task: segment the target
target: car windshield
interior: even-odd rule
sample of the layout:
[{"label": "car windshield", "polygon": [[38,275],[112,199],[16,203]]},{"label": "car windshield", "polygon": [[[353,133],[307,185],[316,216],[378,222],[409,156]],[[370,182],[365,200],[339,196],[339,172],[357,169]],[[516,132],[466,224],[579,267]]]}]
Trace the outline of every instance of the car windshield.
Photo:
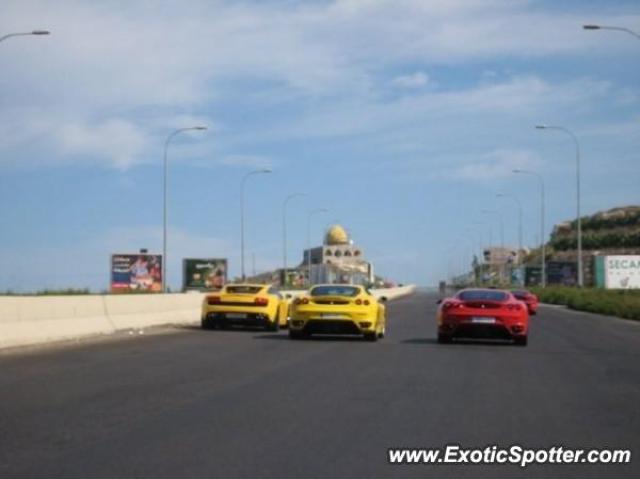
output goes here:
[{"label": "car windshield", "polygon": [[226,291],[231,294],[256,294],[264,288],[260,286],[234,285],[236,286],[227,286]]},{"label": "car windshield", "polygon": [[314,296],[356,296],[360,292],[359,288],[351,286],[319,286],[311,289],[311,295]]},{"label": "car windshield", "polygon": [[460,292],[458,296],[460,300],[465,301],[476,301],[480,300],[497,301],[505,301],[508,297],[506,293],[501,291],[489,290],[471,290]]}]

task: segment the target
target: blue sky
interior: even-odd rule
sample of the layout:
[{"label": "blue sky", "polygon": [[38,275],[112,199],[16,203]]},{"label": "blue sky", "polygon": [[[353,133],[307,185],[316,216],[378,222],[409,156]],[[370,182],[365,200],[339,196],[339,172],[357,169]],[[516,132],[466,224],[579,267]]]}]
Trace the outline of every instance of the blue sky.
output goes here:
[{"label": "blue sky", "polygon": [[286,194],[302,191],[308,195],[289,204],[290,260],[298,260],[306,243],[307,212],[326,207],[330,213],[314,217],[312,230],[318,244],[325,228],[334,221],[344,224],[381,275],[403,282],[434,284],[481,242],[498,239],[498,221],[482,209],[499,210],[504,218],[506,243],[517,244],[515,204],[495,197],[497,191],[518,195],[524,207],[525,245],[538,241],[538,199],[535,179],[511,174],[514,167],[542,172],[547,184],[547,227],[575,216],[574,150],[570,139],[557,132],[533,130],[535,123],[561,124],[579,135],[583,156],[583,212],[640,202],[640,41],[624,33],[581,30],[582,23],[618,25],[640,31],[640,6],[637,1],[415,0],[264,1],[106,1],[99,2],[10,0],[3,3],[0,34],[42,28],[53,31],[49,37],[14,37],[0,44],[0,167],[0,289],[31,290],[47,287],[108,287],[108,255],[145,248],[162,251],[162,144],[172,129],[206,123],[210,130],[179,135],[170,148],[169,279],[174,287],[180,283],[180,259],[186,256],[228,257],[232,275],[239,272],[239,185],[242,175],[256,168],[273,168],[273,174],[251,177],[247,190],[247,259],[254,253],[259,272],[280,266],[282,253],[281,207]]}]

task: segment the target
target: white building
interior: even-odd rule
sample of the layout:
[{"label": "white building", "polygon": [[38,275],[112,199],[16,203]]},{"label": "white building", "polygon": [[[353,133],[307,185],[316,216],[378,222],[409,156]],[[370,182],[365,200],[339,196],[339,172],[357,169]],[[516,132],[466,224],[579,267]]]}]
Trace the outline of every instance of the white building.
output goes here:
[{"label": "white building", "polygon": [[362,249],[355,245],[344,228],[340,225],[333,225],[326,232],[323,245],[309,249],[304,251],[302,262],[298,269],[305,271],[313,284],[324,283],[336,283],[366,284],[374,282],[374,274],[373,265],[365,260]]}]

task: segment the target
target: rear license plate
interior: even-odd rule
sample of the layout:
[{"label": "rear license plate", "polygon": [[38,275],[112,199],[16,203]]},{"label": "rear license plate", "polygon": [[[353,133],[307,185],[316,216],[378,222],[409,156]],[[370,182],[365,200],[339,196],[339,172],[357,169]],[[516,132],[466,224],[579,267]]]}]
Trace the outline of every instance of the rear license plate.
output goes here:
[{"label": "rear license plate", "polygon": [[323,313],[321,315],[320,313],[320,318],[325,319],[343,319],[346,317],[343,315],[337,314]]},{"label": "rear license plate", "polygon": [[231,319],[246,319],[246,314],[242,313],[227,313],[226,316],[226,318]]},{"label": "rear license plate", "polygon": [[496,320],[496,318],[492,317],[472,317],[471,320],[472,323],[483,324],[494,324]]}]

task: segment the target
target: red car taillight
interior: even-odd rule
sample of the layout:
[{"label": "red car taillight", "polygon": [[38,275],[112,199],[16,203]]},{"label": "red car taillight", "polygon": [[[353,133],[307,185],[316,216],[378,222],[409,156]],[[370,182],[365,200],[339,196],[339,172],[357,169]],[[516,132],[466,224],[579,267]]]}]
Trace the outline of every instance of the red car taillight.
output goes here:
[{"label": "red car taillight", "polygon": [[442,307],[444,310],[448,310],[454,308],[460,308],[464,306],[460,303],[450,302],[444,302],[442,306]]},{"label": "red car taillight", "polygon": [[266,306],[270,303],[269,302],[268,298],[257,297],[254,301],[254,304],[258,306]]},{"label": "red car taillight", "polygon": [[356,299],[355,302],[356,305],[361,305],[368,306],[370,304],[369,300],[366,300]]},{"label": "red car taillight", "polygon": [[307,304],[309,303],[309,299],[307,298],[296,298],[294,302],[297,305],[303,304]]},{"label": "red car taillight", "polygon": [[221,298],[218,296],[210,296],[208,297],[207,298],[207,304],[209,305],[213,305],[220,304],[221,302]]},{"label": "red car taillight", "polygon": [[522,310],[522,305],[520,304],[509,304],[506,306],[507,310],[514,311],[518,311]]}]

